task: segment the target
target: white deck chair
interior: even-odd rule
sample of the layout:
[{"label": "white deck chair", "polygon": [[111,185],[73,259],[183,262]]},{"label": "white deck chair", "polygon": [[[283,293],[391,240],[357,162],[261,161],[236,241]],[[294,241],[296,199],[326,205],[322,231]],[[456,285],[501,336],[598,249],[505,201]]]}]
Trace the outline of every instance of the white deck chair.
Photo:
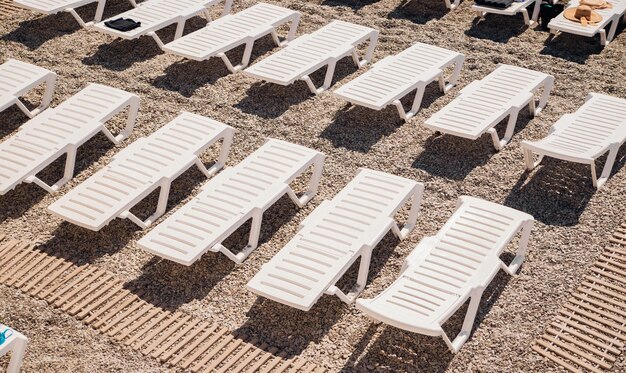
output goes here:
[{"label": "white deck chair", "polygon": [[[427,128],[444,133],[475,140],[488,132],[491,136],[495,147],[498,151],[507,144],[513,135],[519,111],[525,106],[529,106],[531,115],[537,116],[545,106],[554,83],[554,78],[547,74],[519,67],[501,64],[493,72],[481,80],[473,82],[461,90],[460,95],[445,107],[427,120],[424,124]],[[495,126],[508,116],[509,118],[504,138],[499,139]],[[538,103],[535,102],[534,93],[543,87],[543,93]]]},{"label": "white deck chair", "polygon": [[[12,0],[16,5],[29,10],[48,15],[52,15],[61,12],[68,12],[73,16],[82,27],[88,27],[101,20],[103,15],[106,0]],[[97,8],[93,21],[85,22],[76,11],[77,8],[93,3],[97,3]],[[135,0],[128,0],[133,6],[137,6]]]},{"label": "white deck chair", "polygon": [[[171,183],[194,164],[208,177],[213,176],[224,164],[228,155],[234,132],[233,128],[211,119],[199,115],[183,112],[175,119],[148,137],[139,139],[115,156],[111,163],[62,197],[48,208],[51,212],[69,222],[95,231],[99,230],[116,218],[128,218],[144,230],[165,213],[167,205]],[[161,188],[156,212],[144,222],[129,211],[130,209],[158,188]],[[216,163],[208,170],[198,157],[202,152],[219,140],[223,140],[220,154]]]},{"label": "white deck chair", "polygon": [[[395,105],[401,118],[408,121],[419,111],[426,86],[437,79],[441,90],[445,94],[455,85],[458,80],[465,56],[460,53],[422,43],[417,43],[395,56],[390,56],[378,62],[367,72],[334,91],[335,95],[355,105],[360,105],[376,110],[381,110],[391,104]],[[417,91],[411,109],[407,114],[400,99],[413,91]],[[443,74],[445,69],[454,65],[454,70],[446,82]]]},{"label": "white deck chair", "polygon": [[[248,66],[255,41],[266,35],[271,34],[275,43],[280,47],[285,45],[294,38],[300,19],[300,13],[286,8],[264,3],[259,3],[234,15],[228,15],[209,23],[206,27],[187,35],[167,44],[163,47],[163,51],[198,61],[208,60],[212,57],[218,57],[222,59],[228,69],[233,73],[237,72]],[[245,48],[241,64],[233,65],[225,53],[245,43]],[[290,23],[290,29],[286,40],[280,41],[276,30],[279,26]]]},{"label": "white deck chair", "polygon": [[[57,75],[53,72],[43,68],[13,59],[9,59],[0,66],[0,112],[15,104],[31,119],[38,114],[50,104],[54,91],[56,79]],[[40,106],[31,111],[21,102],[20,97],[24,95],[44,82],[45,84],[45,89]]]},{"label": "white deck chair", "polygon": [[[513,16],[521,13],[523,16],[525,24],[530,27],[536,25],[539,15],[541,0],[525,0],[521,2],[513,2],[508,8],[500,9],[495,7],[483,6],[476,4],[472,5],[471,9],[483,20],[488,13],[510,16]],[[535,4],[532,15],[529,15],[528,8],[534,4]]]},{"label": "white deck chair", "polygon": [[[207,251],[221,252],[236,263],[241,263],[258,245],[263,213],[286,193],[300,208],[316,194],[321,175],[324,158],[322,153],[297,145],[282,141],[272,139],[236,166],[224,170],[202,187],[202,192],[157,226],[139,241],[138,245],[145,250],[161,257],[186,265],[191,265]],[[250,218],[252,223],[248,245],[240,252],[236,254],[221,244],[228,237]],[[301,197],[296,196],[288,184],[313,165],[313,174],[308,191]]]},{"label": "white deck chair", "polygon": [[27,346],[28,340],[24,335],[4,325],[0,324],[0,333],[3,333],[7,339],[0,346],[0,357],[10,352],[11,356],[6,372],[9,373],[19,373],[23,360]]},{"label": "white deck chair", "polygon": [[[607,0],[612,6],[612,8],[606,9],[600,9],[594,10],[602,16],[602,20],[594,25],[583,26],[579,23],[568,20],[561,14],[551,20],[548,25],[552,37],[560,32],[564,32],[587,37],[593,37],[600,33],[601,43],[604,47],[613,40],[619,23],[623,17],[626,22],[626,0]],[[569,7],[577,7],[580,2],[576,0],[572,0],[569,4]],[[606,29],[609,25],[608,34]]]},{"label": "white deck chair", "polygon": [[[371,28],[341,21],[334,21],[311,34],[304,35],[294,40],[285,48],[244,70],[246,75],[284,86],[292,84],[297,80],[304,80],[313,94],[318,94],[329,88],[332,83],[336,64],[340,59],[351,55],[355,64],[359,67],[364,66],[371,61],[378,37],[378,31]],[[326,66],[327,68],[324,83],[320,88],[316,88],[308,75]],[[356,51],[357,46],[369,40],[369,44],[365,57],[361,60]]]},{"label": "white deck chair", "polygon": [[[531,170],[539,164],[545,155],[567,161],[591,165],[593,185],[598,188],[602,187],[609,177],[620,148],[626,141],[626,100],[596,93],[590,93],[584,105],[574,113],[562,116],[552,127],[548,136],[538,141],[522,141],[521,146],[524,152],[527,169]],[[597,179],[595,161],[607,152],[609,153],[600,178]],[[539,159],[535,161],[535,154],[539,155]]]},{"label": "white deck chair", "polygon": [[[177,28],[175,34],[174,39],[178,39],[183,34],[186,21],[191,18],[198,15],[202,15],[209,20],[211,19],[207,9],[224,1],[225,3],[223,14],[229,14],[233,0],[150,0],[136,8],[120,14],[101,22],[94,24],[93,28],[99,31],[122,39],[131,40],[144,36],[151,36],[162,49],[164,44],[156,32],[168,26],[177,23]],[[106,26],[105,22],[120,18],[129,18],[141,23],[141,26],[132,30],[126,32],[113,29]]]},{"label": "white deck chair", "polygon": [[[17,133],[0,144],[0,195],[4,195],[22,182],[34,183],[51,193],[55,193],[60,187],[73,177],[77,148],[101,131],[116,145],[129,135],[133,129],[140,101],[136,95],[117,89],[97,84],[91,84],[55,108],[49,108],[23,125]],[[50,187],[35,175],[64,154],[67,154],[64,174],[61,180]],[[115,137],[105,126],[105,122],[125,109],[128,106],[128,118],[125,129]]]},{"label": "white deck chair", "polygon": [[[414,229],[425,185],[414,181],[382,172],[362,169],[358,174],[333,200],[324,202],[310,215],[302,223],[296,236],[278,253],[248,282],[247,287],[250,291],[270,299],[303,310],[308,311],[324,293],[338,296],[344,302],[351,303],[365,287],[367,280],[372,251],[390,229],[399,239],[403,239]],[[356,285],[347,295],[335,286],[337,282],[360,256],[360,266]],[[406,225],[401,230],[394,219],[395,214],[408,202],[412,203]]]},{"label": "white deck chair", "polygon": [[[454,214],[436,235],[422,239],[406,260],[399,278],[374,299],[358,299],[355,304],[357,308],[375,320],[415,333],[442,337],[452,352],[456,353],[469,338],[483,292],[501,268],[511,275],[516,273],[523,261],[534,219],[528,214],[497,204],[470,197],[461,197]],[[471,298],[461,332],[451,341],[441,326],[463,305]],[[499,257],[514,236],[521,230],[518,253],[510,265],[506,265]]]}]

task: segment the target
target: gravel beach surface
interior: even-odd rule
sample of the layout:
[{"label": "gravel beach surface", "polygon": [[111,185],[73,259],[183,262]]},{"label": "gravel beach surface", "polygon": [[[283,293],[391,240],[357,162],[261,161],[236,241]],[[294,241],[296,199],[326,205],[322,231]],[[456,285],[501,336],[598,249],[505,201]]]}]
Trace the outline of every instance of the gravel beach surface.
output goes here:
[{"label": "gravel beach surface", "polygon": [[[31,184],[23,184],[0,199],[0,232],[17,239],[37,243],[42,250],[79,264],[91,263],[124,279],[129,287],[142,290],[148,299],[159,299],[162,306],[226,326],[335,371],[477,372],[560,371],[530,350],[531,343],[552,320],[560,306],[607,243],[609,235],[625,217],[626,149],[622,149],[611,177],[602,191],[594,191],[588,167],[548,159],[532,173],[525,172],[520,140],[543,138],[559,116],[577,109],[590,91],[626,98],[626,37],[619,26],[616,40],[603,50],[598,39],[562,35],[547,43],[549,33],[525,28],[521,17],[489,16],[478,24],[466,0],[455,12],[448,12],[441,0],[324,1],[266,0],[302,12],[298,35],[311,32],[335,18],[380,29],[374,62],[401,51],[418,41],[462,52],[466,58],[459,85],[443,97],[434,84],[427,89],[422,110],[409,123],[403,123],[392,106],[380,112],[358,107],[351,108],[328,92],[312,97],[303,81],[287,87],[264,83],[240,74],[230,75],[219,59],[196,63],[162,53],[151,37],[127,42],[79,27],[68,13],[44,17],[25,11],[0,21],[0,62],[12,57],[56,71],[59,76],[53,107],[94,81],[138,94],[142,100],[135,132],[119,146],[114,146],[100,134],[79,149],[75,178],[60,190],[60,196],[106,165],[115,154],[139,137],[149,135],[184,110],[214,118],[238,129],[227,165],[235,165],[271,137],[286,140],[325,152],[326,162],[318,197],[300,210],[285,196],[266,212],[259,247],[244,264],[236,266],[224,256],[209,253],[189,268],[160,259],[139,249],[135,243],[146,233],[129,221],[117,219],[99,232],[84,230],[52,216],[45,208],[58,198]],[[343,304],[337,297],[323,296],[310,312],[302,312],[258,297],[244,289],[248,280],[293,237],[299,223],[325,199],[330,199],[352,179],[360,166],[385,171],[426,183],[426,192],[416,228],[402,243],[389,233],[374,252],[368,283],[362,297],[373,297],[395,280],[407,255],[423,237],[433,235],[447,221],[460,195],[476,196],[528,212],[537,220],[526,259],[519,275],[512,277],[500,273],[485,293],[472,337],[458,354],[450,355],[442,339],[414,334],[371,322],[352,305]],[[69,316],[12,289],[0,285],[0,320],[32,338],[25,360],[26,371],[165,372],[159,363],[114,343]],[[498,153],[487,135],[475,142],[449,136],[436,136],[420,124],[451,101],[462,87],[492,71],[501,62],[553,74],[556,80],[547,108],[535,119],[522,110],[512,142]],[[197,193],[205,178],[195,167],[181,176],[173,185],[167,216]],[[15,107],[0,113],[0,142],[13,134],[28,119]],[[347,57],[338,64],[334,87],[338,87],[361,74]],[[254,48],[253,63],[275,51],[271,38],[264,38]],[[108,0],[105,18],[129,9],[127,1]],[[156,193],[132,210],[147,217],[156,205]],[[57,162],[43,172],[42,178],[53,181],[62,174],[62,162]],[[248,236],[241,228],[226,243],[240,248]],[[357,278],[354,267],[339,284],[348,289]],[[252,5],[255,1],[235,0],[235,12]],[[449,321],[455,331],[462,321],[463,310]],[[189,22],[186,33],[204,25],[200,18]],[[124,117],[113,118],[109,127],[122,128]],[[202,156],[207,163],[216,158],[216,148]],[[164,40],[172,40],[174,28],[159,33]],[[305,190],[307,179],[296,180],[294,189]],[[88,18],[96,8],[89,6],[80,11]],[[623,354],[613,370],[625,368]],[[242,55],[242,50],[232,52],[233,61]],[[27,98],[37,103],[37,92]],[[312,75],[319,82],[323,74]]]}]

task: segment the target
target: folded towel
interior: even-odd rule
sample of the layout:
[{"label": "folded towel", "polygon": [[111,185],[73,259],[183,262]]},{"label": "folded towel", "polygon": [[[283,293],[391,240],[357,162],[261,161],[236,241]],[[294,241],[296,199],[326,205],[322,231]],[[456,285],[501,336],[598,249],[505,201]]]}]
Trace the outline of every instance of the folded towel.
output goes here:
[{"label": "folded towel", "polygon": [[119,18],[114,20],[108,21],[105,22],[105,26],[116,30],[125,32],[128,31],[132,30],[141,26],[141,22],[137,22],[131,19],[130,19]]}]

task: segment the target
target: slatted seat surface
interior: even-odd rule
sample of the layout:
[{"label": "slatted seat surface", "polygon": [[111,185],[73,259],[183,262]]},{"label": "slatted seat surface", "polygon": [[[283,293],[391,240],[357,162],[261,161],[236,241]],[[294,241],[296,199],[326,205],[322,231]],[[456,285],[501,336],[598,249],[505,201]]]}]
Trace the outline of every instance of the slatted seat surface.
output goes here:
[{"label": "slatted seat surface", "polygon": [[[498,204],[466,196],[460,198],[458,207],[454,214],[435,236],[424,238],[411,253],[406,261],[400,277],[374,299],[357,299],[357,308],[375,319],[408,331],[429,335],[443,337],[453,352],[457,352],[470,335],[474,319],[482,293],[501,267],[511,274],[516,272],[522,262],[533,220],[530,215]],[[441,326],[472,296],[472,300],[461,332],[451,343]],[[510,241],[520,230],[524,231],[520,240],[520,248],[516,257],[509,266],[505,266],[499,257]]]},{"label": "slatted seat surface", "polygon": [[396,100],[403,97],[416,88],[417,84],[421,82],[429,83],[436,79],[445,67],[464,57],[460,53],[423,43],[417,43],[397,55],[388,57],[375,64],[369,71],[342,86],[334,91],[335,95],[350,102],[376,110],[381,110]]},{"label": "slatted seat surface", "polygon": [[48,80],[54,73],[46,69],[30,64],[13,59],[9,59],[0,66],[0,111],[4,110],[16,103],[19,98],[38,85]]},{"label": "slatted seat surface", "polygon": [[216,246],[250,218],[258,210],[264,210],[286,193],[290,183],[313,163],[320,153],[304,147],[286,142],[272,139],[233,168],[227,168],[202,187],[203,191],[157,226],[139,241],[138,245],[145,250],[161,257],[186,265],[190,265],[200,258],[206,251],[220,251]]},{"label": "slatted seat surface", "polygon": [[304,35],[291,42],[288,46],[243,71],[246,75],[278,84],[285,85],[291,84],[302,77],[315,71],[327,64],[336,56],[341,56],[369,38],[376,31],[371,28],[341,21],[334,21],[310,34]]},{"label": "slatted seat surface", "polygon": [[23,125],[18,133],[0,144],[0,195],[5,194],[30,176],[36,174],[62,155],[67,152],[69,146],[78,147],[98,132],[103,130],[104,123],[134,101],[138,102],[138,97],[128,92],[98,84],[91,84],[55,108],[49,109]]},{"label": "slatted seat surface", "polygon": [[159,187],[164,187],[163,183],[170,182],[198,161],[197,156],[218,140],[232,135],[232,128],[214,120],[199,115],[183,112],[179,116],[147,138],[140,139],[116,155],[111,163],[69,192],[49,207],[49,211],[74,224],[93,230],[99,230],[121,214],[124,213]]},{"label": "slatted seat surface", "polygon": [[517,99],[522,98],[531,99],[533,93],[549,79],[549,75],[524,68],[508,65],[500,65],[497,69],[481,80],[472,83],[462,91],[460,95],[448,105],[428,119],[424,125],[433,130],[475,140],[487,132],[487,130],[494,126],[510,114]]},{"label": "slatted seat surface", "polygon": [[522,146],[554,157],[565,158],[573,158],[592,161],[606,152],[610,145],[614,143],[624,143],[626,139],[626,100],[611,96],[593,93],[590,97],[575,113],[566,115],[555,124],[553,132],[543,139],[536,141],[524,141]]},{"label": "slatted seat surface", "polygon": [[308,311],[324,292],[337,282],[361,254],[363,250],[372,250],[395,223],[394,217],[398,210],[412,197],[417,193],[418,183],[408,179],[381,172],[369,170],[361,170],[357,176],[333,199],[322,204],[303,222],[297,235],[259,271],[247,285],[249,290],[270,299],[297,308]]},{"label": "slatted seat surface", "polygon": [[55,14],[64,11],[68,8],[77,8],[89,4],[98,2],[98,0],[13,0],[13,2],[21,7],[38,12],[46,14]]},{"label": "slatted seat surface", "polygon": [[194,60],[202,61],[247,42],[248,38],[252,38],[259,33],[265,33],[295,17],[299,18],[298,12],[270,4],[259,3],[238,13],[227,15],[210,23],[205,27],[178,39],[165,45],[163,49],[168,52]]},{"label": "slatted seat surface", "polygon": [[[219,4],[222,0],[150,0],[136,8],[120,14],[98,23],[93,26],[97,30],[124,39],[134,39],[146,35],[151,32],[157,31],[170,25],[187,19],[197,14],[203,13],[209,7]],[[120,18],[129,18],[141,23],[141,26],[132,30],[124,32],[113,29],[106,26],[105,22]]]},{"label": "slatted seat surface", "polygon": [[[565,18],[562,13],[557,16],[550,21],[548,26],[551,30],[565,32],[588,37],[592,37],[609,25],[613,21],[619,21],[619,18],[623,16],[626,11],[626,0],[607,0],[612,6],[612,8],[594,10],[602,16],[602,20],[595,24],[589,24],[585,27],[580,23],[571,21]],[[576,7],[579,5],[579,1],[573,0],[569,2],[568,7]]]}]

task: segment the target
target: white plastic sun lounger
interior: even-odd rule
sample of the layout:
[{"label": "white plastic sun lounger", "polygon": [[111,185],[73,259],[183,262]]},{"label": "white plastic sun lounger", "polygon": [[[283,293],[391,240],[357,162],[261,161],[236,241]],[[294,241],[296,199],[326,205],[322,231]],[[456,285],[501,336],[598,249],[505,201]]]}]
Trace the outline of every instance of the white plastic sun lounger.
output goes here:
[{"label": "white plastic sun lounger", "polygon": [[[626,100],[596,93],[590,93],[587,98],[585,104],[574,113],[562,116],[552,127],[548,136],[538,141],[522,141],[521,146],[524,152],[527,169],[531,170],[539,164],[544,156],[552,157],[568,161],[591,165],[593,185],[598,188],[602,187],[609,177],[620,148],[626,141]],[[608,151],[608,156],[600,178],[597,179],[595,161]],[[535,161],[535,154],[539,155],[539,159]]]},{"label": "white plastic sun lounger", "polygon": [[[470,197],[461,197],[454,214],[435,236],[424,238],[406,259],[400,276],[397,280],[374,299],[358,299],[355,304],[357,308],[374,319],[407,331],[433,336],[441,336],[452,352],[456,353],[469,338],[483,292],[501,268],[511,275],[515,274],[523,262],[534,220],[532,216],[498,204]],[[462,328],[458,336],[451,341],[441,326],[466,303],[467,299],[471,298]],[[518,253],[510,265],[506,265],[499,257],[511,240],[521,230]]]},{"label": "white plastic sun lounger", "polygon": [[[303,310],[308,311],[324,293],[338,296],[343,302],[352,303],[366,285],[372,251],[390,229],[400,239],[404,239],[412,230],[416,221],[425,185],[414,181],[382,172],[362,169],[358,174],[333,200],[324,202],[300,225],[300,229],[296,236],[257,273],[247,284],[248,290],[273,300]],[[334,285],[360,256],[360,267],[356,286],[347,295]],[[412,203],[408,221],[401,230],[394,219],[395,214],[408,202]]]},{"label": "white plastic sun lounger", "polygon": [[[374,49],[377,43],[378,31],[371,28],[341,21],[334,21],[311,34],[304,35],[294,40],[285,48],[244,70],[246,75],[273,83],[286,86],[291,84],[298,80],[304,80],[313,94],[318,94],[329,88],[332,83],[336,64],[340,59],[351,55],[355,64],[359,67],[364,66],[371,61]],[[327,65],[324,83],[320,88],[316,88],[309,75]],[[369,40],[368,49],[363,59],[359,58],[355,47]]]},{"label": "white plastic sun lounger", "polygon": [[[22,182],[34,183],[51,193],[55,191],[73,177],[77,148],[101,131],[116,145],[129,135],[133,129],[140,101],[136,95],[117,89],[97,84],[91,84],[55,108],[49,108],[23,125],[16,134],[0,144],[0,195],[4,195]],[[67,154],[63,178],[50,187],[35,175],[64,154]],[[115,136],[103,125],[111,118],[122,111],[129,107],[126,127],[119,135]]]},{"label": "white plastic sun lounger", "polygon": [[[199,115],[183,112],[171,122],[148,137],[139,139],[119,153],[107,167],[95,174],[50,206],[49,211],[71,223],[96,231],[101,229],[115,218],[128,218],[144,230],[165,213],[171,184],[175,179],[195,164],[208,177],[213,176],[224,164],[228,155],[234,132],[233,128],[211,119]],[[129,210],[158,188],[160,188],[158,205],[155,213],[143,222]],[[223,140],[219,160],[208,170],[197,156],[219,140]]]},{"label": "white plastic sun lounger", "polygon": [[[54,91],[56,79],[57,75],[53,72],[43,68],[13,59],[9,59],[0,66],[0,112],[15,104],[31,119],[38,114],[50,104]],[[20,97],[24,95],[44,82],[45,88],[41,104],[38,108],[31,111],[21,102]]]},{"label": "white plastic sun lounger", "polygon": [[[530,27],[536,25],[539,15],[541,0],[527,0],[520,2],[513,2],[509,7],[502,9],[474,4],[473,4],[471,8],[482,20],[489,13],[509,16],[513,16],[521,13],[523,16],[525,24]],[[533,11],[532,16],[529,16],[528,8],[533,4],[535,4]]]},{"label": "white plastic sun lounger", "polygon": [[[407,120],[413,117],[420,109],[425,87],[433,81],[438,80],[441,91],[445,94],[455,85],[458,80],[464,59],[462,54],[445,49],[421,43],[416,44],[397,55],[388,57],[378,62],[367,72],[334,91],[335,95],[355,105],[360,105],[376,110],[381,110],[391,104],[395,105],[401,118]],[[417,92],[413,102],[412,108],[407,114],[400,99],[415,90]],[[445,69],[454,65],[454,70],[449,78],[447,84],[443,74]]]},{"label": "white plastic sun lounger", "polygon": [[[136,8],[112,17],[109,19],[95,24],[93,28],[101,32],[117,37],[128,40],[132,40],[144,36],[151,36],[157,43],[162,48],[164,44],[156,33],[158,31],[168,26],[177,23],[177,28],[175,34],[174,39],[178,39],[183,34],[186,21],[194,16],[201,15],[210,20],[209,7],[214,6],[222,2],[224,0],[150,0]],[[124,32],[113,29],[106,26],[105,22],[120,18],[129,18],[141,23],[141,26],[132,30]],[[224,14],[229,14],[232,4],[232,0],[225,0]]]},{"label": "white plastic sun lounger", "polygon": [[[594,10],[602,16],[602,20],[594,25],[583,26],[579,23],[571,21],[565,18],[562,13],[552,19],[548,25],[553,36],[560,32],[564,32],[587,37],[593,37],[600,33],[601,43],[604,47],[613,40],[619,23],[623,17],[626,22],[626,0],[607,0],[612,6],[612,8]],[[580,1],[572,0],[569,4],[569,7],[577,7]],[[608,34],[606,29],[609,25]]]},{"label": "white plastic sun lounger", "polygon": [[24,335],[0,323],[0,331],[7,339],[0,346],[0,358],[10,352],[11,356],[6,372],[9,373],[19,373],[23,360],[27,346],[28,340]]},{"label": "white plastic sun lounger", "polygon": [[[221,252],[236,263],[241,263],[258,245],[263,213],[286,193],[300,208],[316,194],[321,175],[324,158],[324,154],[301,146],[278,140],[271,139],[235,167],[225,169],[202,187],[202,192],[157,226],[139,241],[138,245],[145,250],[161,257],[186,265],[191,265],[207,251]],[[223,241],[251,218],[252,224],[248,244],[243,250],[236,254],[221,244]],[[288,184],[312,166],[315,166],[308,191],[301,197],[296,196]]]},{"label": "white plastic sun lounger", "polygon": [[[207,60],[214,56],[222,59],[229,71],[237,72],[248,66],[255,41],[266,35],[271,34],[277,46],[284,46],[294,38],[300,19],[300,13],[286,8],[264,3],[259,3],[234,15],[227,15],[210,23],[206,27],[187,35],[167,44],[163,47],[164,51],[197,61]],[[233,65],[225,53],[245,43],[245,48],[241,64]],[[290,23],[290,30],[286,40],[281,42],[276,31],[279,26]]]},{"label": "white plastic sun lounger", "polygon": [[[12,0],[15,4],[26,9],[48,15],[52,15],[61,12],[68,12],[73,16],[82,27],[90,26],[102,19],[106,0]],[[97,7],[94,20],[90,22],[85,22],[78,14],[75,9],[93,3],[97,3]],[[128,0],[135,8],[137,5],[135,0]]]},{"label": "white plastic sun lounger", "polygon": [[[554,83],[554,78],[547,74],[519,67],[501,64],[493,72],[481,80],[473,82],[461,90],[461,94],[445,107],[427,120],[424,124],[427,128],[444,133],[475,140],[487,132],[491,135],[495,148],[499,150],[507,144],[513,135],[519,112],[523,107],[528,105],[532,116],[538,115],[545,106]],[[508,116],[509,118],[504,138],[499,139],[495,126]],[[543,87],[543,92],[538,104],[535,102],[534,93]]]}]

